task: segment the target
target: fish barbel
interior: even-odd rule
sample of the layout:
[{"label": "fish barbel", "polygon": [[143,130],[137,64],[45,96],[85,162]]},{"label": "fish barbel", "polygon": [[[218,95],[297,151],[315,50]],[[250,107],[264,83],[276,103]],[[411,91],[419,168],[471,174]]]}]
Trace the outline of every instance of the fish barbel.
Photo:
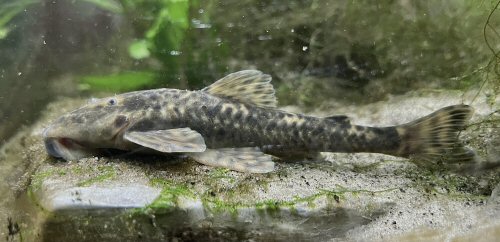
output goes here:
[{"label": "fish barbel", "polygon": [[276,109],[277,103],[273,87],[270,83],[272,77],[257,70],[246,70],[230,74],[202,90],[194,91],[171,89],[157,89],[131,92],[96,100],[55,120],[43,133],[43,137],[47,151],[50,155],[68,160],[74,160],[98,154],[104,149],[113,149],[149,153],[167,153],[184,154],[201,163],[211,166],[217,166],[244,172],[263,173],[273,171],[274,167],[273,156],[282,157],[298,154],[313,154],[319,152],[365,152],[380,153],[403,157],[415,156],[423,160],[438,159],[444,155],[455,162],[470,160],[471,154],[457,142],[458,132],[464,129],[465,124],[472,114],[472,108],[466,105],[456,105],[443,108],[429,115],[406,124],[386,127],[374,127],[355,125],[345,116],[316,117],[288,112]]}]

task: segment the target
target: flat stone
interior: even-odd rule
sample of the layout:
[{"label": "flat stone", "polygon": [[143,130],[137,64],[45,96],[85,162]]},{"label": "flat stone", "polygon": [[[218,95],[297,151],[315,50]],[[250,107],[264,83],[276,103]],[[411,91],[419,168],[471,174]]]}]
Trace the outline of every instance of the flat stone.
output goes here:
[{"label": "flat stone", "polygon": [[[116,208],[142,208],[152,203],[157,198],[161,191],[161,189],[139,184],[112,184],[105,186],[77,187],[72,187],[65,189],[60,189],[45,190],[43,194],[39,194],[41,206],[47,210],[51,211],[77,209],[93,209]],[[45,183],[58,182],[59,181],[49,181]],[[45,185],[45,187],[49,187],[51,185]]]},{"label": "flat stone", "polygon": [[[417,166],[406,159],[377,154],[350,154],[322,153],[327,161],[277,162],[276,171],[268,174],[249,174],[205,166],[188,159],[162,156],[91,157],[75,162],[63,162],[47,156],[41,138],[42,129],[57,116],[82,104],[85,100],[65,99],[48,105],[45,116],[24,137],[28,147],[23,162],[31,164],[34,168],[29,189],[34,201],[53,214],[41,222],[41,237],[56,240],[65,240],[76,237],[91,240],[105,237],[112,241],[145,239],[151,241],[178,238],[197,240],[211,238],[241,240],[255,238],[267,239],[324,240],[338,238],[357,240],[384,240],[390,238],[407,238],[417,231],[439,231],[451,238],[468,234],[481,223],[500,227],[499,216],[487,212],[490,208],[489,194],[484,194],[495,179],[500,180],[497,172],[477,177],[446,172],[437,172]],[[393,125],[413,120],[445,106],[460,103],[462,93],[446,92],[394,97],[388,101],[357,107],[343,106],[335,114],[347,114],[353,123],[372,125]],[[478,102],[472,123],[480,120],[497,108]],[[481,153],[483,145],[496,137],[478,139],[483,143],[469,143]],[[476,140],[477,134],[465,131],[462,135],[465,140]],[[317,116],[328,116],[332,114],[317,112]],[[77,235],[68,231],[79,231]]]}]

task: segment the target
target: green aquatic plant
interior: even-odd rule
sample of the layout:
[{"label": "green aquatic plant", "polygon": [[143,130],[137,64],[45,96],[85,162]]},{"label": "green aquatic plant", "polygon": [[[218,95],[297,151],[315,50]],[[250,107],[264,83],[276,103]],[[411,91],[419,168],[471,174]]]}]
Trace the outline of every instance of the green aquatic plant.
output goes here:
[{"label": "green aquatic plant", "polygon": [[185,34],[189,27],[189,10],[192,1],[186,0],[174,0],[140,1],[120,0],[118,5],[116,1],[106,0],[85,0],[105,10],[119,14],[129,20],[135,28],[137,39],[130,43],[128,49],[128,53],[131,58],[138,60],[153,58],[161,62],[162,66],[161,70],[156,75],[148,72],[133,72],[121,73],[104,76],[92,76],[82,78],[83,87],[96,91],[121,92],[135,90],[154,85],[159,84],[158,79],[162,79],[171,80],[179,74],[181,47]]},{"label": "green aquatic plant", "polygon": [[121,4],[114,0],[81,0],[81,1],[90,3],[104,10],[109,11],[115,13],[123,13],[123,8]]},{"label": "green aquatic plant", "polygon": [[39,2],[40,1],[34,0],[19,0],[15,1],[9,1],[0,3],[0,40],[5,38],[10,32],[14,26],[9,26],[9,22],[15,17],[19,14],[26,10],[29,6]]},{"label": "green aquatic plant", "polygon": [[212,31],[209,18],[214,6],[207,4],[202,12],[198,7],[202,4],[195,0],[174,0],[138,1],[122,0],[118,1],[120,7],[110,3],[115,1],[105,0],[88,0],[101,8],[122,15],[132,27],[135,38],[129,42],[127,52],[130,57],[138,62],[145,62],[158,61],[161,65],[154,68],[157,75],[152,79],[128,79],[129,84],[117,84],[124,81],[117,74],[98,79],[92,77],[93,81],[89,83],[88,78],[82,82],[94,90],[99,90],[119,92],[125,90],[117,85],[128,85],[133,91],[147,86],[168,86],[186,88],[199,88],[205,85],[202,81],[214,79],[218,72],[225,68],[224,58],[228,55],[226,46],[218,41],[217,31]]},{"label": "green aquatic plant", "polygon": [[120,0],[126,18],[129,18],[134,25],[139,38],[130,44],[129,51],[130,56],[135,59],[142,59],[153,56],[162,62],[165,66],[170,67],[176,62],[176,56],[180,55],[182,41],[184,40],[185,33],[189,27],[189,9],[192,1],[186,0],[169,0],[147,1],[140,1]]},{"label": "green aquatic plant", "polygon": [[[158,74],[155,78],[151,78],[151,74],[142,72],[134,74],[129,72],[98,76],[89,76],[81,79],[84,89],[88,89],[100,91],[117,92],[135,90],[148,86],[159,85],[159,79],[166,80],[178,80],[182,71],[180,67],[183,61],[182,52],[182,44],[190,27],[190,8],[198,2],[190,0],[157,0],[153,1],[145,0],[81,0],[77,2],[94,5],[100,9],[123,17],[133,28],[135,40],[125,39],[129,43],[128,52],[131,59],[142,60],[150,58],[157,60],[161,63],[161,67],[155,70]],[[0,2],[0,40],[5,39],[17,25],[13,20],[28,8],[37,5],[40,9],[44,1],[38,0],[20,0],[16,1]]]},{"label": "green aquatic plant", "polygon": [[199,88],[205,85],[204,80],[214,80],[221,71],[226,69],[228,48],[219,37],[218,29],[222,26],[216,26],[212,28],[211,17],[217,6],[213,3],[190,0],[127,1],[121,0],[125,16],[131,23],[137,38],[129,45],[128,52],[131,57],[137,60],[155,59],[161,63],[161,67],[158,78],[163,81],[168,80],[170,86],[185,88]]},{"label": "green aquatic plant", "polygon": [[113,74],[105,76],[86,76],[81,79],[80,89],[85,90],[89,89],[93,91],[121,92],[131,91],[150,86],[156,81],[156,74],[153,72],[137,71],[139,72],[126,72],[117,74]]},{"label": "green aquatic plant", "polygon": [[[6,38],[13,28],[17,27],[15,24],[9,25],[15,17],[24,12],[30,7],[37,4],[41,4],[44,2],[40,0],[18,0],[14,1],[10,1],[0,2],[0,40]],[[123,9],[120,4],[113,0],[80,0],[83,2],[87,2],[95,5],[101,9],[116,13],[122,13]]]}]

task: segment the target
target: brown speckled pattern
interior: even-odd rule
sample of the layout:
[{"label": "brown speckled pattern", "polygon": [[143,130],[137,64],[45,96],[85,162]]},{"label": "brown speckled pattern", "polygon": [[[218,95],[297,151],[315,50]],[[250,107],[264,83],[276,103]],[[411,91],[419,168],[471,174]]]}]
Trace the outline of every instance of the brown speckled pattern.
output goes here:
[{"label": "brown speckled pattern", "polygon": [[[457,140],[457,133],[464,127],[472,112],[471,107],[464,105],[456,105],[441,109],[432,114],[405,125],[385,127],[373,127],[352,125],[344,116],[320,118],[299,114],[289,113],[270,107],[262,107],[212,95],[203,91],[192,91],[172,89],[157,89],[122,94],[98,100],[72,112],[58,119],[43,133],[46,140],[65,138],[77,141],[79,145],[90,148],[113,148],[127,150],[134,150],[139,146],[123,138],[125,132],[164,130],[183,128],[189,128],[201,134],[208,149],[248,147],[261,147],[263,151],[272,154],[286,153],[347,152],[365,152],[382,153],[406,157],[416,154],[426,159],[432,159],[452,150]],[[470,160],[472,156],[464,149],[451,157],[455,160]]]},{"label": "brown speckled pattern", "polygon": [[[129,112],[134,113],[131,119],[134,123],[128,128],[132,131],[142,131],[188,127],[201,133],[204,138],[208,148],[239,147],[272,146],[281,149],[291,149],[309,152],[318,151],[359,152],[368,152],[391,153],[399,148],[399,137],[394,127],[382,128],[376,128],[350,125],[349,121],[344,120],[328,119],[290,113],[274,109],[257,107],[252,105],[239,103],[223,98],[215,97],[201,91],[185,91],[165,89],[161,89],[132,94],[124,94],[122,112]],[[163,107],[158,110],[158,106]]]}]

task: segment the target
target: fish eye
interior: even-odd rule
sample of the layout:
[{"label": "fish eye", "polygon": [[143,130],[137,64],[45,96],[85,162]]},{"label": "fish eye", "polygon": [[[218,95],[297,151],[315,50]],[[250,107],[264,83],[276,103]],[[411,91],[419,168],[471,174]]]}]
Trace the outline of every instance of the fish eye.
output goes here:
[{"label": "fish eye", "polygon": [[112,106],[117,104],[117,100],[114,98],[112,98],[108,100],[108,105]]}]

